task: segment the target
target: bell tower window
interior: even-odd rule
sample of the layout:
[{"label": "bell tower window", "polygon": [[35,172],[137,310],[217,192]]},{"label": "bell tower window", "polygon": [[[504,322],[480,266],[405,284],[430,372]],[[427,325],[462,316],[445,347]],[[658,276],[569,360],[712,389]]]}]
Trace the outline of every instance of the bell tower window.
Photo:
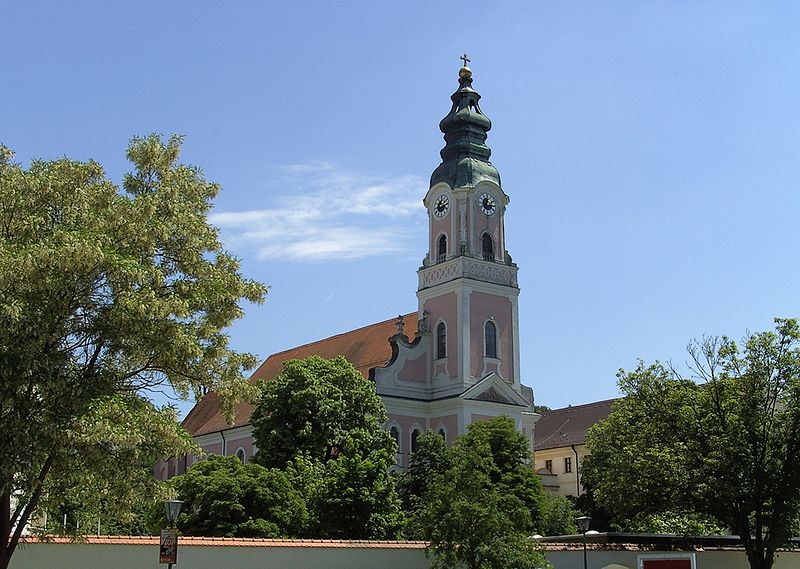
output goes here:
[{"label": "bell tower window", "polygon": [[485,232],[482,236],[482,255],[484,260],[486,261],[495,262],[494,245],[493,240],[490,234]]},{"label": "bell tower window", "polygon": [[497,342],[496,325],[491,321],[487,321],[484,326],[485,338],[485,357],[497,359]]},{"label": "bell tower window", "polygon": [[447,239],[446,235],[441,235],[437,242],[437,263],[445,262],[447,255]]},{"label": "bell tower window", "polygon": [[436,359],[442,359],[447,357],[446,352],[446,326],[444,322],[440,322],[437,326],[436,331]]}]

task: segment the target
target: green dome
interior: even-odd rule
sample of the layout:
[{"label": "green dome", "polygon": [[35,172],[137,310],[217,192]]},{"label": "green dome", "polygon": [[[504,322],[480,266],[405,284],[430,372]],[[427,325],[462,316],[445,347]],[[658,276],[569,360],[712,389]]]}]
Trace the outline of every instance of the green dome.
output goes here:
[{"label": "green dome", "polygon": [[464,187],[473,187],[482,181],[490,181],[500,186],[500,175],[489,159],[491,151],[485,143],[491,124],[490,119],[483,114],[479,106],[480,95],[472,88],[472,71],[465,67],[459,72],[459,88],[451,97],[453,104],[449,113],[440,121],[440,129],[444,134],[445,146],[440,153],[442,162],[431,175],[430,187],[441,182],[447,182],[451,188]]}]

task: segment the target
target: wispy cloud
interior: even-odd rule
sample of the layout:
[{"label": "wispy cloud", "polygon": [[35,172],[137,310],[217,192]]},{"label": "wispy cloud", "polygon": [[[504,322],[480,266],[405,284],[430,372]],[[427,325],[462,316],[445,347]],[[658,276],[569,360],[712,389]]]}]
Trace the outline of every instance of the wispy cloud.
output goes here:
[{"label": "wispy cloud", "polygon": [[236,211],[217,211],[210,216],[210,221],[220,228],[225,245],[240,252],[251,251],[260,259],[320,260],[364,257],[407,250],[407,227],[411,218],[424,219],[424,210],[421,201],[427,186],[418,176],[381,177],[348,170],[333,162],[311,162],[284,166],[280,177],[270,184],[276,188],[274,205],[267,209]]}]

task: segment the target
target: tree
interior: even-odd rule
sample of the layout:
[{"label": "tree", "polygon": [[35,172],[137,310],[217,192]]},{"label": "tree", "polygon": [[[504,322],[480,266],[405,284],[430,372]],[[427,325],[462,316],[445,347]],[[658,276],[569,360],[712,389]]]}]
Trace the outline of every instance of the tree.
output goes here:
[{"label": "tree", "polygon": [[[223,250],[206,216],[219,186],[205,181],[197,168],[177,163],[182,139],[173,136],[166,143],[154,135],[133,139],[126,153],[134,168],[120,189],[108,180],[98,162],[34,161],[27,170],[13,162],[10,150],[0,149],[0,354],[0,508],[0,569],[7,567],[22,530],[45,496],[53,501],[70,482],[107,484],[111,475],[117,487],[108,489],[108,505],[115,506],[115,496],[131,494],[122,487],[141,479],[129,475],[140,467],[140,461],[126,462],[134,452],[142,459],[186,451],[189,439],[175,433],[173,410],[155,408],[138,394],[170,384],[181,396],[213,389],[224,396],[226,412],[231,413],[236,398],[250,393],[243,371],[255,365],[255,357],[230,350],[224,329],[242,314],[241,301],[262,302],[266,288],[240,276],[238,262]],[[135,422],[150,417],[168,436],[138,430]],[[83,502],[93,491],[87,486]]]},{"label": "tree", "polygon": [[269,467],[284,469],[297,486],[304,489],[310,517],[307,537],[354,538],[395,538],[403,524],[403,516],[393,479],[387,471],[395,459],[396,445],[383,427],[388,415],[374,387],[342,356],[330,360],[314,356],[305,359],[287,361],[280,376],[260,385],[261,394],[251,418],[255,443],[259,450],[253,458],[256,463]]},{"label": "tree", "polygon": [[32,521],[32,529],[48,533],[77,534],[89,527],[92,532],[99,522],[105,533],[117,533],[127,527],[126,533],[151,535],[153,529],[148,510],[150,506],[157,505],[159,511],[163,510],[164,485],[153,477],[153,464],[172,449],[194,449],[189,436],[178,424],[176,411],[168,408],[160,410],[137,395],[124,393],[92,401],[87,414],[79,419],[72,428],[63,434],[71,448],[65,455],[60,469],[51,475],[47,483],[47,491],[40,500],[37,519]]},{"label": "tree", "polygon": [[536,529],[542,536],[569,535],[576,533],[577,529],[575,521],[577,517],[581,515],[576,509],[571,500],[563,496],[546,491],[542,492],[541,507],[541,525]]},{"label": "tree", "polygon": [[463,565],[469,569],[531,568],[546,566],[546,561],[530,537],[541,524],[541,485],[530,465],[530,453],[526,439],[518,432],[512,419],[502,416],[470,425],[468,433],[460,438],[450,450],[449,463],[445,472],[434,472],[424,495],[426,506],[418,515],[417,523],[430,543],[434,567],[449,568]]},{"label": "tree", "polygon": [[408,539],[423,539],[425,534],[424,528],[418,527],[421,515],[427,505],[425,496],[436,476],[443,476],[450,466],[451,459],[448,445],[442,436],[429,430],[417,437],[417,449],[410,454],[408,470],[398,477],[398,492],[409,521],[404,532]]},{"label": "tree", "polygon": [[620,520],[635,521],[642,516],[682,516],[700,514],[740,535],[752,569],[769,569],[773,564],[776,548],[786,543],[800,511],[800,329],[795,319],[776,319],[776,329],[747,336],[742,349],[730,338],[707,338],[689,345],[691,377],[687,378],[657,363],[646,367],[642,362],[633,372],[619,371],[620,387],[626,397],[618,402],[607,420],[592,428],[588,436],[592,459],[586,462],[584,478],[592,487],[597,501]]},{"label": "tree", "polygon": [[294,488],[286,474],[278,469],[268,469],[256,464],[243,465],[236,457],[213,456],[206,460],[195,464],[182,475],[173,478],[170,482],[185,503],[177,523],[178,528],[187,535],[238,537],[256,537],[269,538],[298,536],[304,531],[308,516],[304,499],[300,492]]}]

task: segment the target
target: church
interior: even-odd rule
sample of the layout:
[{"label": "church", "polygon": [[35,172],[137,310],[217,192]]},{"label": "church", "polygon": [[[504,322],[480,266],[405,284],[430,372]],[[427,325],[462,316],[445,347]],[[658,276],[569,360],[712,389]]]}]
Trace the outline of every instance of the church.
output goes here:
[{"label": "church", "polygon": [[[502,188],[499,172],[489,160],[491,151],[485,142],[492,123],[479,107],[480,95],[473,88],[473,75],[464,56],[464,66],[459,70],[457,90],[451,96],[452,106],[439,125],[445,141],[439,166],[433,171],[424,203],[428,213],[428,249],[418,273],[418,307],[416,311],[269,356],[253,374],[250,381],[269,380],[280,374],[284,361],[315,355],[330,358],[342,354],[364,375],[365,381],[373,381],[390,417],[385,426],[398,444],[397,468],[406,469],[418,435],[430,429],[452,443],[471,423],[504,414],[513,418],[533,449],[534,426],[539,416],[533,409],[533,389],[521,384],[517,268],[505,247],[504,215],[510,200]],[[255,451],[249,419],[254,405],[241,402],[236,411],[236,425],[227,424],[221,412],[218,395],[209,392],[190,412],[182,423],[207,454],[235,455],[246,463]],[[157,466],[157,477],[164,479],[184,472],[196,458],[191,456]]]}]

